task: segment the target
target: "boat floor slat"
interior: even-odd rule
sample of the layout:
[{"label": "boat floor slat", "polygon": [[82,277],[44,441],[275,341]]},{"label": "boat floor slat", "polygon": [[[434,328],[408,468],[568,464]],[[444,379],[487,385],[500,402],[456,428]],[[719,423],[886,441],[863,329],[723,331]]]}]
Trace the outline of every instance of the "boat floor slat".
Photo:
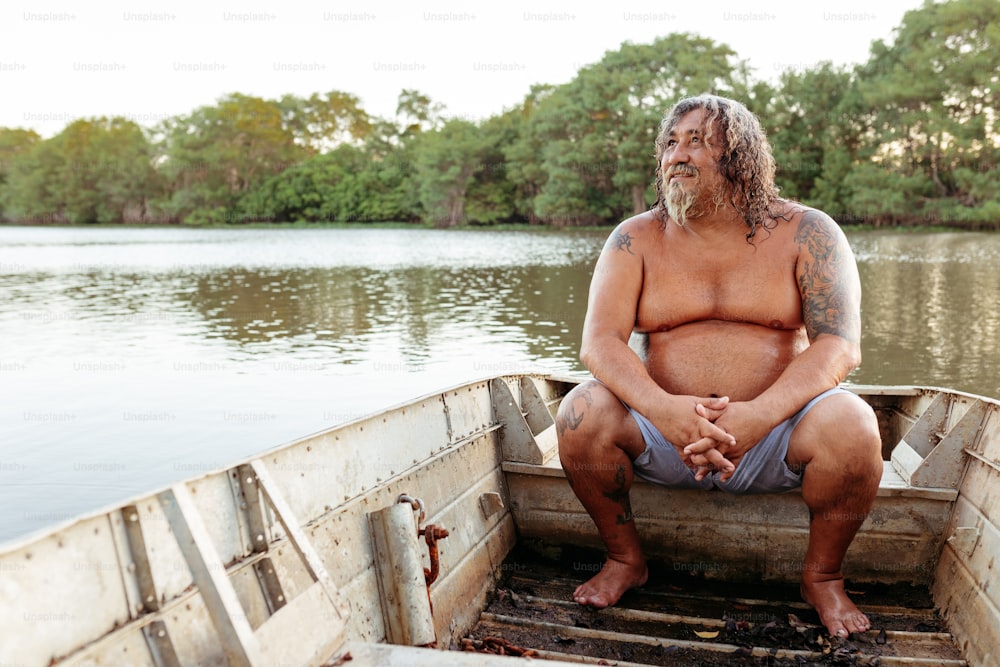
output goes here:
[{"label": "boat floor slat", "polygon": [[666,577],[667,568],[651,563],[651,578],[644,587],[627,592],[616,606],[598,611],[572,602],[572,591],[601,567],[575,553],[556,561],[519,546],[504,563],[505,575],[492,601],[466,640],[480,644],[488,637],[497,637],[511,645],[534,650],[541,659],[583,661],[585,655],[612,665],[760,665],[796,665],[816,663],[902,665],[940,665],[955,667],[966,664],[940,618],[935,613],[928,590],[910,587],[850,586],[854,597],[872,601],[861,606],[872,621],[873,630],[844,639],[828,638],[815,612],[795,596],[799,587],[780,584],[732,584],[686,576]]},{"label": "boat floor slat", "polygon": [[[721,624],[727,618],[752,622],[767,622],[774,619],[784,619],[791,613],[804,616],[815,614],[810,606],[800,600],[767,600],[659,590],[644,587],[629,592],[624,601],[631,609],[657,611],[668,608],[679,614],[697,615],[716,618]],[[858,604],[859,609],[868,615],[876,626],[890,631],[907,629],[919,623],[923,632],[938,632],[944,629],[944,625],[937,617],[932,608],[909,608],[897,605],[882,605]],[[557,600],[571,600],[566,591],[571,591],[581,582],[577,580],[567,580],[560,582],[518,578],[511,578],[510,583],[511,590],[519,594]]]},{"label": "boat floor slat", "polygon": [[[725,628],[730,621],[720,618],[712,618],[693,616],[688,616],[616,606],[607,608],[601,611],[602,615],[620,619],[638,622],[677,623],[707,628]],[[885,630],[884,638],[890,641],[897,640],[907,642],[936,644],[953,642],[953,636],[946,632],[917,632],[898,630]],[[521,598],[524,602],[537,608],[558,607],[570,610],[581,610],[580,605],[573,601],[534,597],[529,595]],[[873,640],[879,636],[880,630],[871,630],[867,633]],[[802,623],[803,628],[819,628],[816,624]],[[754,623],[747,623],[747,627],[752,627]]]},{"label": "boat floor slat", "polygon": [[590,639],[641,645],[662,648],[684,649],[728,654],[739,653],[742,647],[746,656],[754,655],[759,656],[769,655],[773,657],[794,659],[798,656],[809,657],[818,657],[822,653],[811,651],[780,649],[767,649],[756,647],[749,649],[733,644],[660,637],[636,633],[629,633],[580,627],[494,614],[485,612],[480,622],[485,630],[491,628],[500,631],[507,628],[526,628],[534,634],[555,633],[561,643],[574,643],[578,639]]},{"label": "boat floor slat", "polygon": [[[700,602],[713,601],[730,605],[737,604],[755,606],[778,606],[803,609],[812,609],[809,605],[797,597],[798,587],[778,584],[768,586],[777,594],[767,599],[743,597],[738,595],[714,595],[707,593],[692,593],[679,590],[659,590],[647,587],[635,589],[635,593],[651,597],[696,600]],[[867,613],[876,613],[914,617],[936,618],[928,594],[923,602],[926,606],[917,607],[887,604],[883,594],[877,602],[867,603],[860,599],[856,600],[858,607]],[[511,587],[545,587],[560,588],[579,585],[581,579],[553,576],[536,576],[519,574],[509,577]],[[717,587],[729,585],[716,582],[711,582]],[[861,595],[869,595],[868,591],[860,590]]]}]

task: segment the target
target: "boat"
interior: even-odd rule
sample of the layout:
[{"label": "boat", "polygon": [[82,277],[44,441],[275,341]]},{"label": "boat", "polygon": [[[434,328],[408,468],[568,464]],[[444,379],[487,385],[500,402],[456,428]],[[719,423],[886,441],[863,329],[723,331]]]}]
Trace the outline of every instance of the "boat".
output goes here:
[{"label": "boat", "polygon": [[[0,548],[0,664],[21,666],[146,665],[161,667],[196,665],[512,665],[510,655],[578,664],[760,665],[843,664],[983,666],[1000,664],[1000,586],[996,586],[1000,537],[1000,405],[995,399],[934,387],[845,385],[872,405],[883,439],[884,473],[874,508],[848,552],[844,567],[850,593],[872,620],[872,630],[843,639],[829,638],[796,593],[809,516],[797,492],[736,498],[716,491],[669,490],[636,480],[632,492],[633,511],[651,563],[651,580],[609,609],[595,610],[573,604],[569,592],[601,566],[601,545],[591,521],[571,492],[559,463],[554,415],[563,396],[586,377],[537,372],[486,377],[436,392],[97,511]],[[703,516],[717,517],[706,531]]]}]

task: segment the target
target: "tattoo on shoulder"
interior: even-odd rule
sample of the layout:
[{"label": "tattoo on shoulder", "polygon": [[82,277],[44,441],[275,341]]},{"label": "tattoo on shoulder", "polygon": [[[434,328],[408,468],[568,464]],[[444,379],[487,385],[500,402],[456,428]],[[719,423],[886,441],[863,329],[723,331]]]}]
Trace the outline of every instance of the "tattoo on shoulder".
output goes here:
[{"label": "tattoo on shoulder", "polygon": [[632,250],[632,246],[633,238],[629,232],[615,232],[615,233],[611,240],[618,250],[626,252],[630,254],[635,254]]},{"label": "tattoo on shoulder", "polygon": [[845,263],[851,261],[845,252],[832,220],[820,212],[811,210],[803,215],[794,238],[800,249],[799,287],[804,296],[803,307],[803,317],[810,340],[821,333],[829,333],[856,342],[857,337],[859,314],[855,310],[844,274]]}]

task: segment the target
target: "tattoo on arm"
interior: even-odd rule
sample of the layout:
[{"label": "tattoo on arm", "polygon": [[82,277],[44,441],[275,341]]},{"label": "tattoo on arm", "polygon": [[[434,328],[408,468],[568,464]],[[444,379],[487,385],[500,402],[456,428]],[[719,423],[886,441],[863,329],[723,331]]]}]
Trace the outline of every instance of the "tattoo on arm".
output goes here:
[{"label": "tattoo on arm", "polygon": [[631,248],[633,240],[629,232],[616,232],[611,240],[615,245],[618,250],[626,252],[635,255]]},{"label": "tattoo on arm", "polygon": [[852,302],[849,286],[843,273],[845,262],[852,261],[845,254],[838,237],[831,228],[832,222],[823,220],[824,216],[817,211],[809,211],[804,214],[797,230],[795,239],[802,251],[800,258],[799,287],[803,297],[803,318],[810,341],[822,333],[832,334],[857,343],[858,320],[860,316]]},{"label": "tattoo on arm", "polygon": [[615,478],[616,488],[609,492],[604,493],[605,497],[620,505],[622,512],[616,516],[616,523],[622,525],[634,519],[630,504],[630,500],[628,491],[626,487],[626,474],[624,465],[619,465],[616,471]]}]

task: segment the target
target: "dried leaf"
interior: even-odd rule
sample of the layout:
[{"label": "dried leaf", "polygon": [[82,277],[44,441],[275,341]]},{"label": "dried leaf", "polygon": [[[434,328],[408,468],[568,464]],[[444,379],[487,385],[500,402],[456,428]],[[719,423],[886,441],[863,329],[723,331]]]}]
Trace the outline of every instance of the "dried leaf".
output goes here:
[{"label": "dried leaf", "polygon": [[695,634],[699,637],[705,639],[713,639],[718,637],[720,633],[719,631],[695,631]]},{"label": "dried leaf", "polygon": [[788,616],[788,622],[790,626],[802,632],[809,628],[809,624],[802,622],[795,614],[789,613]]}]

